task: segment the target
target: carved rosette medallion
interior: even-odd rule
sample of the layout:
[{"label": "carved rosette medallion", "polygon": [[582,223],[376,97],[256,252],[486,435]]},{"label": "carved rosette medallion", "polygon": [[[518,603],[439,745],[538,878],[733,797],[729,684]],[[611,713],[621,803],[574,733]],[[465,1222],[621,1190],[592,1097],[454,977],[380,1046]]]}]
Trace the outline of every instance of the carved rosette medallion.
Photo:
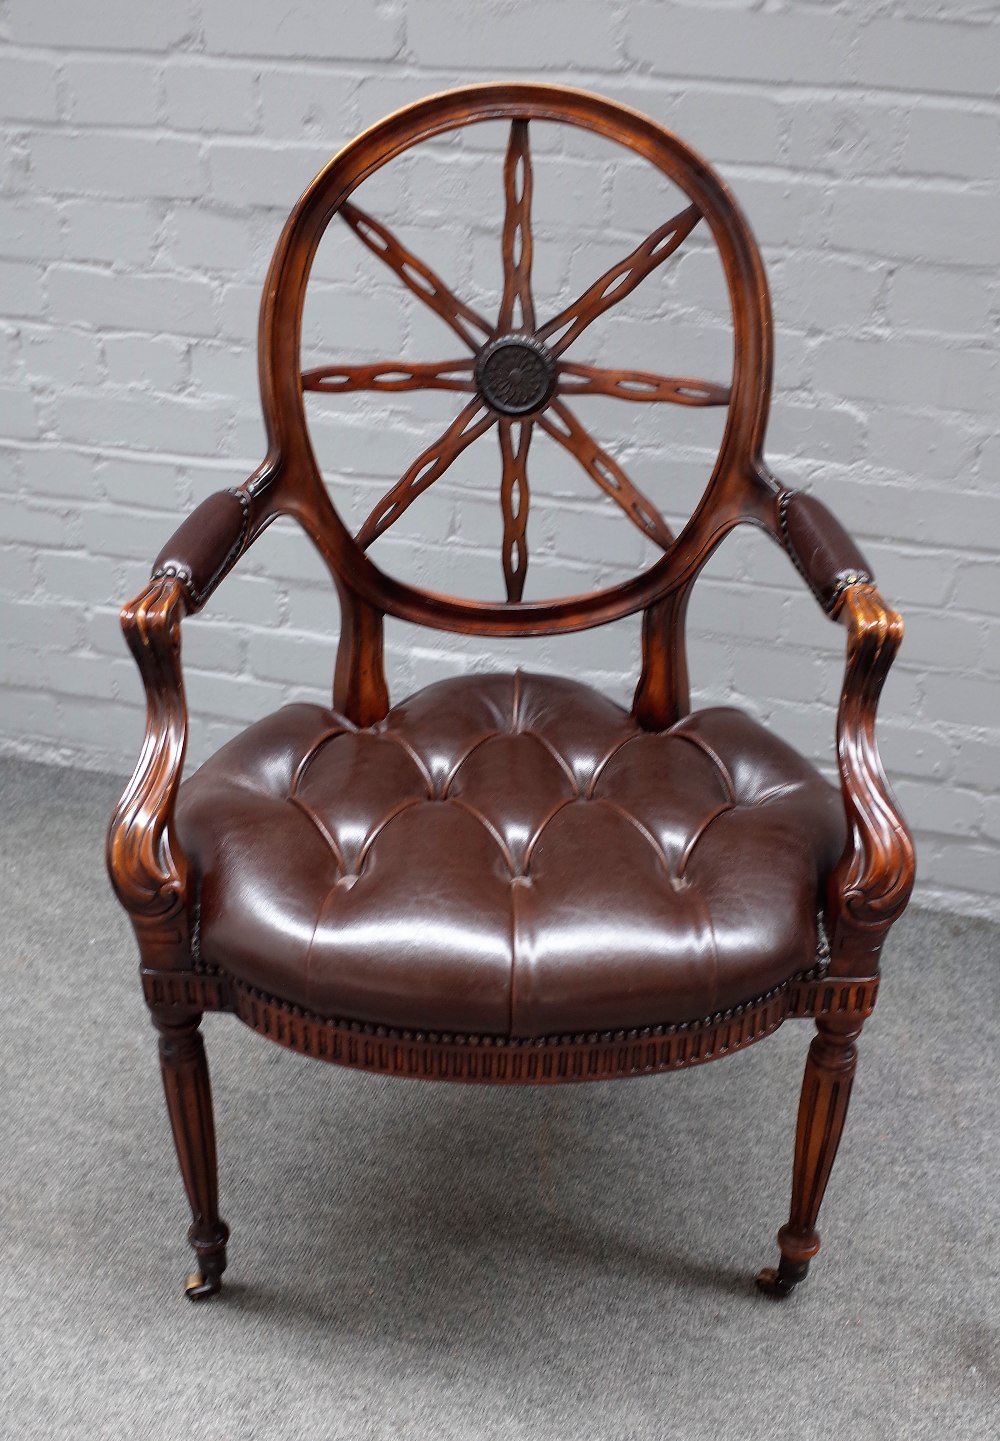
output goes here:
[{"label": "carved rosette medallion", "polygon": [[497,338],[482,348],[476,361],[475,378],[479,394],[489,407],[502,416],[515,417],[530,415],[544,407],[553,394],[556,381],[556,359],[544,344],[527,335],[510,335]]}]

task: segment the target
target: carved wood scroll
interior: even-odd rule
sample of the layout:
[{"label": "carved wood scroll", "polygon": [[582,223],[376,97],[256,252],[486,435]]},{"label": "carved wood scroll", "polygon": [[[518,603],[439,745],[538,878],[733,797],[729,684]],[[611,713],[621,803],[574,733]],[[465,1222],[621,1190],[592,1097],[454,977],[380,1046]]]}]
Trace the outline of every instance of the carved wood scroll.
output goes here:
[{"label": "carved wood scroll", "polygon": [[183,581],[176,576],[154,577],[139,597],[122,611],[123,630],[143,679],[147,702],[147,722],[142,751],[135,772],[112,817],[107,840],[107,857],[112,883],[135,928],[145,963],[171,966],[189,963],[188,864],[172,833],[173,812],[186,746],[187,716],[180,660],[180,623],[187,607]]},{"label": "carved wood scroll", "polygon": [[423,452],[375,507],[354,538],[365,549],[481,435],[500,419],[502,562],[508,604],[522,601],[528,561],[527,526],[529,499],[527,456],[534,422],[575,457],[587,475],[645,535],[667,550],[674,538],[662,515],[565,405],[566,397],[603,395],[634,402],[705,406],[729,404],[730,387],[702,379],[588,365],[561,358],[588,328],[673,255],[702,217],[694,203],[659,226],[625,257],[598,277],[579,297],[539,326],[531,282],[534,244],[531,215],[534,179],[527,118],[512,120],[503,167],[502,293],[495,325],[458,297],[446,283],[381,223],[349,201],[339,211],[351,231],[471,350],[473,358],[416,363],[391,359],[372,364],[317,367],[302,373],[302,389],[327,393],[450,390],[476,395],[433,445]]},{"label": "carved wood scroll", "polygon": [[895,801],[881,761],[876,738],[876,711],[881,690],[902,638],[902,617],[886,607],[875,586],[864,582],[846,588],[835,615],[848,628],[847,657],[837,725],[837,748],[849,833],[847,847],[829,881],[828,905],[834,966],[856,969],[861,975],[867,957],[875,968],[885,933],[906,907],[915,876],[915,857],[912,839]]}]

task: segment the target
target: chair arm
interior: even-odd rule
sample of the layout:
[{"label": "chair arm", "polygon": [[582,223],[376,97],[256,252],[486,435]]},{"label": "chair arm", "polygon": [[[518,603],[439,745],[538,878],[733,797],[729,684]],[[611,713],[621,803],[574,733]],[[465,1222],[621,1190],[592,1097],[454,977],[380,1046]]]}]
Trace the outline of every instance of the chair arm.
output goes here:
[{"label": "chair arm", "polygon": [[183,587],[190,603],[188,609],[199,609],[241,554],[249,538],[251,513],[251,497],[245,489],[216,492],[202,502],[182,523],[158,555],[153,566],[153,578],[176,577]]},{"label": "chair arm", "polygon": [[145,736],[136,769],[112,817],[107,840],[107,862],[112,884],[136,929],[144,964],[157,967],[188,966],[191,950],[188,863],[173,831],[174,808],[186,747],[188,720],[181,665],[180,624],[185,615],[201,607],[250,541],[251,498],[246,489],[216,493],[200,504],[183,522],[155,560],[151,579],[140,595],[121,610],[121,621],[126,640],[139,668],[145,690],[147,710]]},{"label": "chair arm", "polygon": [[828,881],[826,914],[833,970],[859,975],[876,972],[884,935],[906,907],[915,877],[914,844],[885,774],[877,744],[875,728],[879,696],[903,635],[903,619],[886,605],[873,583],[856,582],[843,589],[834,614],[847,628],[847,654],[837,722],[837,752],[848,831],[846,847]]},{"label": "chair arm", "polygon": [[786,489],[780,496],[778,502],[778,519],[781,536],[794,564],[824,609],[833,615],[845,588],[859,582],[873,582],[874,574],[852,537],[822,503],[812,495]]},{"label": "chair arm", "polygon": [[144,965],[160,967],[189,965],[190,929],[188,901],[188,863],[173,833],[174,804],[181,777],[187,737],[187,711],[180,660],[180,624],[189,604],[183,580],[178,575],[154,575],[143,592],[121,611],[122,628],[143,679],[147,707],[145,736],[136,769],[112,817],[107,838],[106,857],[111,882],[137,933]]},{"label": "chair arm", "polygon": [[878,700],[903,635],[903,619],[885,604],[874,583],[873,572],[851,536],[817,498],[798,492],[784,489],[777,497],[778,533],[790,557],[827,614],[847,628],[847,648],[836,735],[841,788],[848,826],[848,842],[828,881],[825,916],[831,947],[831,970],[858,975],[875,974],[885,934],[904,909],[912,889],[915,867],[913,840],[897,805],[880,759],[875,730]]}]

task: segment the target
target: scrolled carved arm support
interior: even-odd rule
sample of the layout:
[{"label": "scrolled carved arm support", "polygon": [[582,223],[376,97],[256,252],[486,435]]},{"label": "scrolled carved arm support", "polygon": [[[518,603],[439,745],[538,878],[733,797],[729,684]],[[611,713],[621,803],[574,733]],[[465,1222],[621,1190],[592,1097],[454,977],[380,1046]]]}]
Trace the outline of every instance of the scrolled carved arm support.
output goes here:
[{"label": "scrolled carved arm support", "polygon": [[[211,495],[187,517],[154,561],[152,577],[143,592],[121,612],[122,629],[142,676],[147,702],[146,732],[136,770],[112,818],[107,841],[107,861],[112,883],[136,930],[144,965],[158,969],[190,965],[191,926],[188,863],[173,831],[173,811],[186,749],[187,715],[180,656],[180,624],[184,616],[199,609],[253,539],[253,476],[247,486]],[[256,475],[266,474],[268,461]]]},{"label": "scrolled carved arm support", "polygon": [[190,964],[190,930],[187,861],[173,833],[173,813],[186,748],[187,714],[180,660],[180,623],[190,602],[183,580],[175,575],[156,575],[137,598],[122,610],[122,627],[141,674],[147,699],[146,732],[135,772],[113,815],[107,839],[107,863],[112,883],[136,930],[144,965],[160,968]]},{"label": "scrolled carved arm support", "polygon": [[874,973],[885,934],[906,906],[914,881],[915,861],[913,841],[893,795],[880,759],[875,730],[878,699],[903,635],[903,618],[886,606],[874,584],[858,583],[845,588],[832,615],[847,628],[847,656],[837,724],[837,751],[848,830],[848,843],[828,882],[827,915],[833,970],[860,974]]},{"label": "scrolled carved arm support", "polygon": [[903,636],[903,619],[885,604],[875,584],[871,567],[848,533],[817,497],[785,488],[765,467],[760,476],[774,493],[773,532],[825,611],[847,629],[846,661],[837,722],[837,754],[849,838],[828,882],[825,921],[831,949],[830,971],[840,975],[875,976],[884,936],[907,905],[916,869],[913,842],[883,769],[876,738],[876,715],[880,693]]}]

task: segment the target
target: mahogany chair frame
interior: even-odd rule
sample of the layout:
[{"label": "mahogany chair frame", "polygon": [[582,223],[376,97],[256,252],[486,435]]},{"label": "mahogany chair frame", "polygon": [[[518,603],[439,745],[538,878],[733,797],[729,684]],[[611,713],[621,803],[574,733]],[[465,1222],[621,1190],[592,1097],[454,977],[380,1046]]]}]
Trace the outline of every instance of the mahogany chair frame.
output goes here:
[{"label": "mahogany chair frame", "polygon": [[[122,612],[123,629],[145,684],[148,712],[141,758],[110,825],[107,863],[138,938],[143,988],[157,1029],[168,1109],[193,1220],[189,1235],[200,1266],[186,1291],[194,1299],[217,1292],[226,1263],[227,1226],[219,1216],[211,1093],[199,1023],[205,1010],[231,1011],[252,1028],[293,1050],[351,1067],[402,1076],[493,1083],[553,1083],[650,1074],[696,1065],[737,1051],[773,1032],[789,1016],[815,1020],[797,1122],[790,1217],[779,1233],[780,1264],[757,1279],[771,1295],[784,1296],[803,1278],[820,1244],[816,1221],[844,1123],[861,1030],[876,1001],[882,941],[908,900],[914,869],[914,849],[883,772],[874,733],[877,701],[902,635],[902,620],[883,601],[854,545],[819,501],[785,488],[762,459],[772,373],[771,303],[758,250],[737,204],[711,168],[670,132],[634,111],[582,92],[541,85],[495,84],[448,92],[407,107],[352,141],[319,173],[291,214],[269,268],[260,317],[260,388],[268,438],[267,458],[242,486],[204,501],[160,554],[147,587]],[[755,524],[785,549],[828,615],[846,628],[846,663],[835,737],[848,840],[820,903],[826,942],[812,970],[741,1006],[685,1024],[525,1040],[407,1031],[307,1013],[199,961],[194,875],[173,824],[188,729],[181,661],[181,621],[196,612],[270,522],[282,515],[296,518],[326,562],[341,601],[342,625],[333,686],[334,707],[360,727],[380,721],[389,705],[383,662],[383,616],[486,637],[565,633],[642,612],[642,665],[632,713],[646,730],[663,730],[689,711],[684,619],[693,582],[723,537],[737,524]],[[539,326],[531,293],[531,121],[565,122],[624,145],[680,187],[691,203],[552,320]],[[504,172],[503,297],[495,325],[476,313],[350,197],[364,178],[421,140],[480,121],[499,119],[512,125]],[[731,384],[574,364],[562,354],[591,321],[630,291],[703,220],[718,247],[731,300],[735,343]],[[305,289],[319,240],[337,213],[411,291],[440,316],[470,353],[459,361],[301,370],[299,357]],[[502,464],[504,602],[472,602],[416,589],[382,572],[366,549],[475,437],[496,424]],[[575,455],[591,478],[664,552],[644,573],[603,591],[562,600],[524,602],[529,494],[526,457],[534,423]],[[420,456],[353,537],[333,507],[308,438],[304,391],[416,389],[453,389],[465,400],[457,420]],[[728,415],[716,466],[694,514],[677,536],[569,409],[573,395],[589,391],[644,402],[727,405]]]}]

